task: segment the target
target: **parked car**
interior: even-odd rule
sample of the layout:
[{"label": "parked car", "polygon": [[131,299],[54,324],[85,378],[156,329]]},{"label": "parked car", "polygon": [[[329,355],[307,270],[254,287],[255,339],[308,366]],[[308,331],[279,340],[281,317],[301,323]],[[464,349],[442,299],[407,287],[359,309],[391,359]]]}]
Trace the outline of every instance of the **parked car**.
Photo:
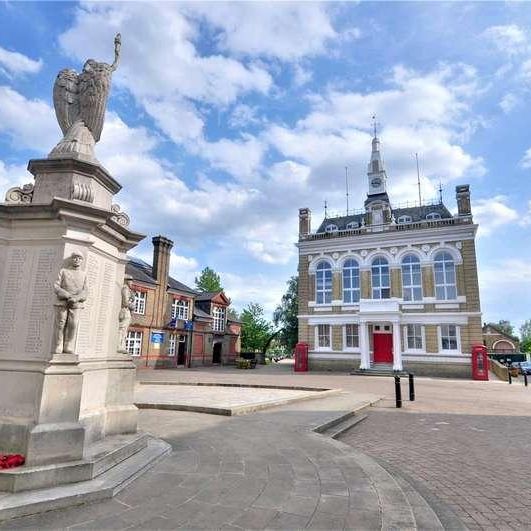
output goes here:
[{"label": "parked car", "polygon": [[531,375],[531,362],[526,362],[520,362],[520,373],[522,374],[526,374]]}]

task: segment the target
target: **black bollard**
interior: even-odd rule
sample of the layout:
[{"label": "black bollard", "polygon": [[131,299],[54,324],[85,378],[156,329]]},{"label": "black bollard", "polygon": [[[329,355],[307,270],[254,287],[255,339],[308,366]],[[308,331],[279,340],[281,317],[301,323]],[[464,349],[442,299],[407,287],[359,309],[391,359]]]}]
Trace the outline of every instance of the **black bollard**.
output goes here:
[{"label": "black bollard", "polygon": [[414,379],[414,375],[411,373],[409,373],[409,397],[410,401],[415,401],[415,394]]},{"label": "black bollard", "polygon": [[512,378],[510,369],[509,367],[507,368],[508,374],[508,383],[511,384],[512,384]]},{"label": "black bollard", "polygon": [[402,406],[401,386],[400,385],[400,378],[399,374],[394,376],[395,382],[395,390],[396,408],[401,408]]},{"label": "black bollard", "polygon": [[524,384],[527,388],[528,384],[528,379],[527,372],[525,372],[523,373],[524,379]]}]

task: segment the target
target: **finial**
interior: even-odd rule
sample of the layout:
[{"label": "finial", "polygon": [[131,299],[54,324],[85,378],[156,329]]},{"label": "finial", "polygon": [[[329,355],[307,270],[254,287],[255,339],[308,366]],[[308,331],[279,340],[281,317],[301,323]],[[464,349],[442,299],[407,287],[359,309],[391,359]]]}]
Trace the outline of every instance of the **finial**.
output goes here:
[{"label": "finial", "polygon": [[442,190],[443,190],[441,181],[439,181],[439,189],[438,187],[439,195],[439,203],[442,204]]},{"label": "finial", "polygon": [[376,115],[374,113],[372,117],[373,133],[373,137],[376,138],[377,136],[377,126],[379,125],[376,119]]},{"label": "finial", "polygon": [[327,200],[325,200],[324,203],[324,216],[326,220],[328,215],[327,209],[328,207],[327,203]]},{"label": "finial", "polygon": [[346,199],[347,217],[349,214],[349,195],[348,176],[348,168],[349,167],[345,166],[345,174],[346,194]]},{"label": "finial", "polygon": [[419,166],[418,153],[415,153],[416,162],[417,174],[418,198],[419,196],[419,207],[422,206],[421,188],[420,175]]}]

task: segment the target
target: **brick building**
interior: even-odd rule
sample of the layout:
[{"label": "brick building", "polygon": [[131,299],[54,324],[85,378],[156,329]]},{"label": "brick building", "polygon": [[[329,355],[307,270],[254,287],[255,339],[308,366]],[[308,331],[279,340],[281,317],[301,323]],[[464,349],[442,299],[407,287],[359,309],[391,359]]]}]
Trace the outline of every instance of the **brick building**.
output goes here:
[{"label": "brick building", "polygon": [[506,333],[494,324],[490,323],[487,323],[483,325],[482,333],[483,331],[483,344],[486,346],[489,353],[501,354],[510,353],[515,353],[519,352],[519,339]]},{"label": "brick building", "polygon": [[453,217],[442,201],[405,208],[394,208],[387,194],[387,177],[381,154],[379,139],[375,136],[372,141],[372,153],[368,168],[368,191],[363,210],[340,217],[325,217],[316,232],[311,232],[311,212],[306,208],[299,209],[299,340],[310,345],[310,368],[382,370],[410,370],[418,374],[470,376],[470,345],[483,343],[475,245],[477,225],[472,222],[469,185],[456,186],[457,214]]},{"label": "brick building", "polygon": [[153,245],[153,266],[141,260],[130,258],[126,266],[126,274],[132,277],[132,289],[135,297],[131,323],[127,334],[126,347],[139,367],[162,368],[181,367],[232,363],[240,351],[240,323],[227,318],[227,310],[231,302],[223,292],[209,293],[200,293],[169,276],[170,259],[173,242],[162,236],[157,236],[152,239]]}]

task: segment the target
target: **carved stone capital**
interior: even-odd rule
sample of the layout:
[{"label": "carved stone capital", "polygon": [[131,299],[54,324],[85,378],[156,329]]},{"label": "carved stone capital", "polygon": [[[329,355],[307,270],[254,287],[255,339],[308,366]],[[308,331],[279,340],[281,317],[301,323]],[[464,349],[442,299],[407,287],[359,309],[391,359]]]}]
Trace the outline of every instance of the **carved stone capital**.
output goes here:
[{"label": "carved stone capital", "polygon": [[119,205],[114,203],[111,207],[111,211],[115,214],[110,218],[119,224],[125,227],[129,225],[130,223],[130,219],[128,215],[124,212],[122,212]]},{"label": "carved stone capital", "polygon": [[21,187],[14,187],[9,189],[6,194],[5,199],[5,203],[31,203],[33,197],[34,185],[31,183],[22,185]]}]

